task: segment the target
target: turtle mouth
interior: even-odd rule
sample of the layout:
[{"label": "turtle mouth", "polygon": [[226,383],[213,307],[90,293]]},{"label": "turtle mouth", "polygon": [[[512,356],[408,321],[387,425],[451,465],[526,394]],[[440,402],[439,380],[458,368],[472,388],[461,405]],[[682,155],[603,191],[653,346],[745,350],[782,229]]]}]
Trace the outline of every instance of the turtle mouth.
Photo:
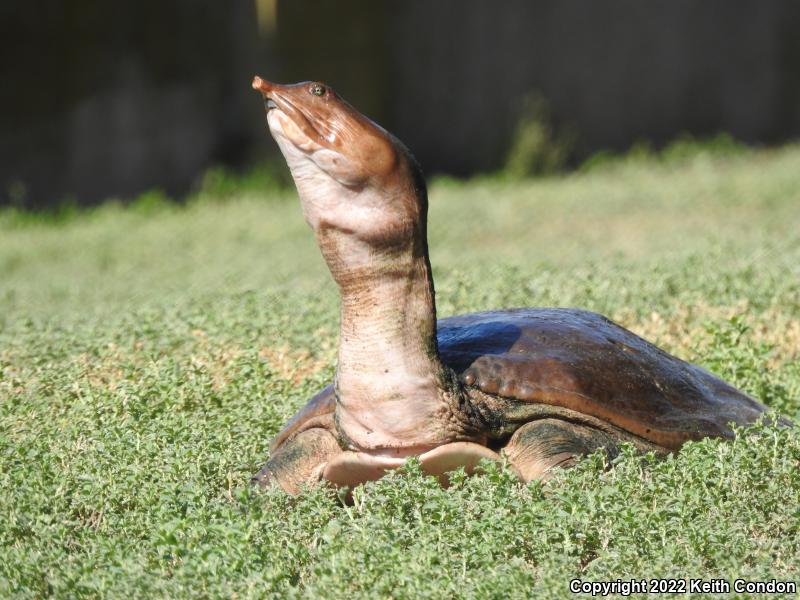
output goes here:
[{"label": "turtle mouth", "polygon": [[273,109],[279,109],[280,107],[274,98],[275,94],[275,85],[268,82],[258,76],[254,76],[251,86],[262,94],[265,109],[267,112]]},{"label": "turtle mouth", "polygon": [[[252,87],[262,94],[263,104],[268,117],[279,114],[288,118],[300,132],[304,136],[311,142],[324,147],[330,143],[329,136],[325,136],[326,130],[324,123],[312,107],[306,107],[292,99],[292,94],[285,91],[286,86],[282,86],[268,82],[257,76],[253,78]],[[269,127],[273,127],[271,120]]]},{"label": "turtle mouth", "polygon": [[325,135],[324,131],[321,127],[325,123],[319,120],[315,114],[292,102],[288,99],[276,93],[275,98],[265,97],[264,102],[268,115],[271,110],[276,110],[289,118],[302,134],[308,139],[321,146],[327,147],[329,141]]}]

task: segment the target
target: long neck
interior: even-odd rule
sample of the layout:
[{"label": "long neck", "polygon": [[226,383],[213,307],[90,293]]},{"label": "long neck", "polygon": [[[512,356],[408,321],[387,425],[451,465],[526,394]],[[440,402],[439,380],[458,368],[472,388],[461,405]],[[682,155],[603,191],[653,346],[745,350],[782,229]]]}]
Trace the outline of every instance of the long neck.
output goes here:
[{"label": "long neck", "polygon": [[341,293],[341,316],[336,388],[337,396],[336,419],[338,430],[351,446],[364,451],[390,455],[414,454],[465,436],[458,417],[453,415],[453,403],[458,406],[450,372],[439,359],[436,337],[436,316],[433,283],[427,252],[425,191],[422,183],[395,186],[396,196],[389,197],[390,190],[378,190],[377,197],[335,202],[328,196],[307,196],[304,206],[322,252]]},{"label": "long neck", "polygon": [[452,428],[452,395],[444,384],[446,369],[439,359],[436,340],[436,322],[434,293],[427,254],[408,255],[407,261],[393,261],[392,268],[375,270],[367,276],[340,285],[342,297],[338,364],[336,380],[337,398],[336,418],[339,429],[353,446],[363,450],[394,456],[416,454],[449,441],[462,434]]},{"label": "long neck", "polygon": [[437,393],[437,383],[442,367],[438,356],[436,338],[436,315],[433,285],[427,256],[423,254],[409,256],[392,262],[391,267],[384,269],[379,267],[355,280],[341,285],[341,316],[337,380],[341,395],[354,394],[361,397],[369,396],[374,403],[401,393],[414,396]]}]

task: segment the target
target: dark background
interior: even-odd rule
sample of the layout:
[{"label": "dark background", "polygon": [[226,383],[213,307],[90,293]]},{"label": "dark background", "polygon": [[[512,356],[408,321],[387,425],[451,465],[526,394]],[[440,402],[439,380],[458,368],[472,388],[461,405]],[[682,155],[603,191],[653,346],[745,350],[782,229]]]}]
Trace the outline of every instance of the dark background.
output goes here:
[{"label": "dark background", "polygon": [[47,0],[0,3],[0,203],[42,208],[69,200],[89,205],[110,197],[128,198],[155,186],[178,196],[191,190],[207,167],[222,164],[235,169],[275,158],[274,145],[266,133],[260,99],[248,86],[254,73],[279,81],[322,80],[407,143],[428,172],[463,176],[501,168],[525,99],[533,92],[547,101],[555,128],[567,128],[576,135],[570,158],[574,164],[601,149],[621,151],[642,139],[659,146],[685,132],[699,137],[726,131],[747,144],[773,144],[800,136],[800,3],[795,0],[507,0],[499,3],[480,0],[234,0],[213,2],[198,0]]}]

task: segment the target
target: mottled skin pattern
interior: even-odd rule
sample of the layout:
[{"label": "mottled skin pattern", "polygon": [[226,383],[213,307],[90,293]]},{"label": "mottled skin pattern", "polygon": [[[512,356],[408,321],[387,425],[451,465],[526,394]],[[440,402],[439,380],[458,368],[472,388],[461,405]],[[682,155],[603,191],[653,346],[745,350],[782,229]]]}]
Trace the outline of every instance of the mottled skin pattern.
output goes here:
[{"label": "mottled skin pattern", "polygon": [[732,437],[730,423],[752,424],[767,408],[706,371],[670,355],[600,315],[576,309],[516,309],[470,314],[437,321],[426,234],[427,196],[420,169],[403,145],[320,83],[307,82],[285,87],[256,78],[252,85],[264,95],[269,127],[290,167],[304,212],[341,294],[341,316],[336,380],[308,402],[274,439],[269,462],[253,479],[262,485],[278,485],[291,494],[324,480],[341,487],[376,479],[416,455],[425,471],[447,482],[446,473],[462,466],[471,473],[482,459],[502,460],[524,481],[547,477],[553,468],[570,466],[581,456],[602,448],[613,457],[622,441],[661,454],[679,449],[684,442],[709,436]]}]

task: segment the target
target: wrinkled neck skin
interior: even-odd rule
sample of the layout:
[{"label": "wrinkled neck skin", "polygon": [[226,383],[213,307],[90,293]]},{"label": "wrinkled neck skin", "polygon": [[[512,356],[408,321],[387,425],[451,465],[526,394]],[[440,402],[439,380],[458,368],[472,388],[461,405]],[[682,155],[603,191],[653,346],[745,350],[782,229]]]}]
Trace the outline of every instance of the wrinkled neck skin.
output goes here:
[{"label": "wrinkled neck skin", "polygon": [[452,434],[438,424],[448,419],[450,406],[442,391],[443,369],[436,350],[436,325],[433,293],[427,258],[408,250],[381,261],[345,280],[338,280],[341,292],[341,314],[338,362],[336,380],[338,426],[349,442],[359,449],[394,456],[420,453],[451,440]]},{"label": "wrinkled neck skin", "polygon": [[324,175],[315,163],[292,154],[298,150],[282,146],[300,196],[306,220],[313,229],[320,248],[341,293],[341,315],[336,381],[336,423],[345,446],[379,456],[400,457],[418,454],[448,442],[477,439],[465,415],[459,410],[462,391],[451,371],[440,362],[437,348],[434,291],[427,251],[426,230],[426,199],[416,196],[425,192],[414,187],[409,165],[404,162],[382,186],[347,187]]}]

